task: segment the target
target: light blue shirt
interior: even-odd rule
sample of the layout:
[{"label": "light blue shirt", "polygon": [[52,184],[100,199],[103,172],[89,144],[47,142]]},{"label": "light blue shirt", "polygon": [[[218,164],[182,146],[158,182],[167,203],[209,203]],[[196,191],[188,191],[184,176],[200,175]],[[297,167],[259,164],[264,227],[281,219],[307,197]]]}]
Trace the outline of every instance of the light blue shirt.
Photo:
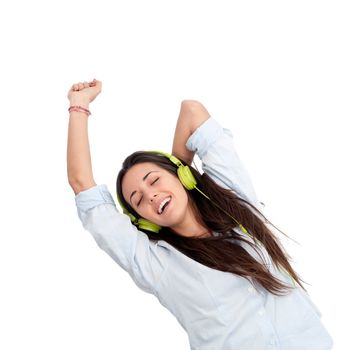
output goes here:
[{"label": "light blue shirt", "polygon": [[[240,276],[210,268],[184,255],[165,241],[151,242],[147,235],[132,225],[128,216],[119,211],[106,184],[100,184],[76,194],[75,200],[79,217],[85,229],[91,233],[100,248],[106,252],[120,267],[127,271],[137,286],[144,291],[155,295],[161,304],[173,314],[188,334],[191,350],[263,350],[268,349],[291,350],[327,350],[332,348],[333,340],[321,321],[321,313],[305,291],[297,285],[288,296],[276,296],[261,288],[254,286],[251,282]],[[202,170],[206,173],[218,184],[235,192],[262,211],[262,205],[258,200],[250,178],[235,149],[231,131],[221,126],[218,121],[210,116],[189,138],[185,146],[190,150],[196,152],[202,163]],[[266,250],[263,249],[263,261],[247,243],[241,243],[253,256],[266,264],[274,275],[293,286],[288,275],[276,269]],[[247,239],[253,241],[238,228],[234,230],[242,234]]]}]

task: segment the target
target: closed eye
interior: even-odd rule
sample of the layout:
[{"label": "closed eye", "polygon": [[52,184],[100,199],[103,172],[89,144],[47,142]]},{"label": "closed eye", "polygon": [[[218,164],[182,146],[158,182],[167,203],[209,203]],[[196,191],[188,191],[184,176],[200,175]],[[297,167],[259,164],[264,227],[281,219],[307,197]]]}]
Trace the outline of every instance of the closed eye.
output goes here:
[{"label": "closed eye", "polygon": [[[142,200],[143,196],[142,196],[140,200],[137,204],[137,208],[139,206]],[[158,177],[156,180],[151,183],[152,186],[156,181],[160,180],[159,179]]]}]

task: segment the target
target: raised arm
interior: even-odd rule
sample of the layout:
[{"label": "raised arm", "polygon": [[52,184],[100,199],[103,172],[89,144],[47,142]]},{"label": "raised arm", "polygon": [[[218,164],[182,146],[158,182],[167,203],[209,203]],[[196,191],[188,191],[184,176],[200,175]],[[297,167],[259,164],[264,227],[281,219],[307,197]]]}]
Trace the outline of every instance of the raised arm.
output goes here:
[{"label": "raised arm", "polygon": [[189,151],[186,147],[186,143],[188,139],[196,129],[210,117],[210,116],[206,108],[199,101],[193,100],[182,100],[181,107],[175,130],[172,149],[172,153],[175,157],[179,157],[191,165],[195,154],[195,152]]},{"label": "raised arm", "polygon": [[[96,185],[93,176],[88,135],[88,116],[85,112],[71,111],[69,118],[67,150],[67,169],[68,181],[76,196],[80,192]],[[72,88],[69,93],[70,106],[79,106],[88,109],[94,90],[89,94],[89,85],[80,83],[81,84],[74,84],[77,85],[76,89]],[[94,87],[98,90],[98,86]],[[85,94],[82,93],[84,89]]]}]

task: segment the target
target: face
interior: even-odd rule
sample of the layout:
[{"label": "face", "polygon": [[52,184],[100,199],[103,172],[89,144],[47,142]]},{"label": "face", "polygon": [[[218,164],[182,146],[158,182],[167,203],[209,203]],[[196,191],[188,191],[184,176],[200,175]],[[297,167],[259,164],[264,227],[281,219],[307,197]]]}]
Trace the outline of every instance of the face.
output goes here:
[{"label": "face", "polygon": [[[163,227],[176,227],[184,221],[188,212],[189,200],[185,189],[176,175],[169,172],[153,163],[146,162],[133,165],[124,176],[122,182],[122,192],[125,199],[138,214],[139,216]],[[163,200],[170,197],[172,198],[163,212],[159,214],[159,206]]]}]

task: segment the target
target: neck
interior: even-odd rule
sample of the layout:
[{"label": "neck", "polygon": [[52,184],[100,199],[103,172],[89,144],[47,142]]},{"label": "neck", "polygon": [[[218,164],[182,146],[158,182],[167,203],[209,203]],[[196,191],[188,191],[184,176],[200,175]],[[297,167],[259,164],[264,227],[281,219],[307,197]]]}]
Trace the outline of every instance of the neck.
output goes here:
[{"label": "neck", "polygon": [[211,230],[206,226],[204,222],[198,222],[194,214],[194,211],[193,211],[190,206],[186,213],[187,214],[184,219],[181,223],[170,228],[177,234],[185,237],[189,237],[202,238],[211,236]]}]

